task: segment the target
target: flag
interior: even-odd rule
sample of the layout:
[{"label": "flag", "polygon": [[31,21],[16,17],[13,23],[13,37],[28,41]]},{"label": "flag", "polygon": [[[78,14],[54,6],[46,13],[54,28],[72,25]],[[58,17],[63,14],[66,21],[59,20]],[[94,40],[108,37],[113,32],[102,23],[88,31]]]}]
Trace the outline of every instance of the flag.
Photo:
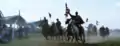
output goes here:
[{"label": "flag", "polygon": [[100,25],[98,23],[100,22],[96,21],[96,25]]},{"label": "flag", "polygon": [[51,13],[48,13],[50,18],[51,18]]},{"label": "flag", "polygon": [[86,22],[88,22],[88,18],[87,17]]},{"label": "flag", "polygon": [[65,12],[65,16],[67,17],[70,11],[70,10],[67,5],[67,3],[65,3],[65,9],[66,7]]}]

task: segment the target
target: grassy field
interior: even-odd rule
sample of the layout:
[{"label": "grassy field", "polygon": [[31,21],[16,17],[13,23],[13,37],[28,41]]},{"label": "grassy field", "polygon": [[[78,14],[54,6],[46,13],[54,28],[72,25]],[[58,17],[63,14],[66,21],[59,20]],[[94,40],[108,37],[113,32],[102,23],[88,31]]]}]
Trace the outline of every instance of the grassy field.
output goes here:
[{"label": "grassy field", "polygon": [[115,41],[116,40],[101,42],[103,43],[97,43],[87,44],[87,43],[84,45],[76,43],[71,43],[65,42],[59,41],[61,42],[56,41],[52,41],[48,40],[50,41],[44,40],[44,37],[40,36],[40,34],[30,34],[30,38],[26,39],[24,39],[20,40],[16,39],[10,43],[8,44],[0,44],[0,46],[120,46],[120,40],[119,39]]}]

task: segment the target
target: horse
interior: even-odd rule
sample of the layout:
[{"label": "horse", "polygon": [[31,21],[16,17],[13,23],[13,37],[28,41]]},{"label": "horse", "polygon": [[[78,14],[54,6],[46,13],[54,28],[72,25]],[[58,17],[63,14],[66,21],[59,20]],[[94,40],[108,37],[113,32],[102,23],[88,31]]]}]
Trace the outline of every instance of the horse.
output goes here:
[{"label": "horse", "polygon": [[[65,36],[65,31],[63,27],[62,26],[58,27],[55,23],[54,25],[56,25],[54,27],[58,36],[60,40],[63,40],[64,34]],[[56,27],[57,27],[57,28],[56,29]]]},{"label": "horse", "polygon": [[57,28],[56,23],[53,22],[50,28],[52,36],[55,36],[57,41],[57,39],[60,40],[60,36],[63,34],[61,34],[59,29]]},{"label": "horse", "polygon": [[97,28],[94,24],[93,29],[94,35],[97,36]]},{"label": "horse", "polygon": [[[45,40],[48,40],[48,36],[50,36],[52,40],[55,36],[57,40],[59,38],[60,41],[60,37],[61,35],[63,40],[63,38],[62,34],[63,36],[63,28],[60,28],[60,30],[57,28],[56,23],[52,22],[52,25],[50,25],[46,22],[43,20],[41,20],[41,22],[39,26],[43,27],[42,28],[42,32],[43,36],[47,39]],[[62,33],[60,32],[61,30],[62,32]]]},{"label": "horse", "polygon": [[100,27],[99,32],[100,30],[100,36],[104,38],[105,38],[106,34],[106,32],[105,27],[101,26],[103,27]]},{"label": "horse", "polygon": [[48,38],[50,30],[50,28],[48,24],[48,23],[43,20],[41,20],[41,24],[40,22],[39,27],[42,27],[42,32],[40,33],[42,33],[46,40],[50,40]]},{"label": "horse", "polygon": [[80,28],[81,32],[79,32],[79,28],[77,26],[76,27],[74,23],[76,22],[72,19],[68,19],[66,22],[66,24],[68,24],[67,28],[67,32],[68,42],[70,40],[70,36],[72,36],[72,40],[70,41],[73,41],[74,37],[77,43],[79,39],[80,36],[80,40],[82,41],[83,44],[85,41],[85,36],[84,29],[81,25]]},{"label": "horse", "polygon": [[97,36],[97,27],[95,25],[91,24],[89,24],[87,28],[88,28],[87,36],[88,34],[88,36],[92,35],[93,36]]},{"label": "horse", "polygon": [[110,32],[109,33],[109,28],[107,27],[105,28],[106,32],[105,30],[106,34],[106,37],[108,37]]},{"label": "horse", "polygon": [[[70,24],[68,24],[66,31],[67,40],[69,41],[71,39],[69,38],[73,39],[70,41],[73,41],[74,37],[74,34],[72,28]],[[72,37],[72,38],[70,37],[71,35]]]}]

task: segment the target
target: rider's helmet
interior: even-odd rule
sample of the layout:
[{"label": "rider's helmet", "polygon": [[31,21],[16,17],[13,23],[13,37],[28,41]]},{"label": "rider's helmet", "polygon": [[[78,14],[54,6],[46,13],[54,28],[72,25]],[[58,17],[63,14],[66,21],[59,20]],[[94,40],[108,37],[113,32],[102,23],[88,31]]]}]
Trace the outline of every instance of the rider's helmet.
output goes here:
[{"label": "rider's helmet", "polygon": [[43,18],[46,19],[46,17]]},{"label": "rider's helmet", "polygon": [[77,10],[75,13],[76,17],[78,14]]},{"label": "rider's helmet", "polygon": [[56,20],[59,21],[58,17]]}]

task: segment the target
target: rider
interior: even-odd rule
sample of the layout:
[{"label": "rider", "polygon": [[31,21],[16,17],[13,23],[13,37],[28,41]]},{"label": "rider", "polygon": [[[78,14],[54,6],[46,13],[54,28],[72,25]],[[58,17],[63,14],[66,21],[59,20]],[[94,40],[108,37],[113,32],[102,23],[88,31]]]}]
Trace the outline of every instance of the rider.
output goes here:
[{"label": "rider", "polygon": [[61,26],[61,23],[57,17],[56,21],[57,20],[56,24],[58,28],[59,27]]},{"label": "rider", "polygon": [[61,33],[62,33],[61,30],[61,23],[57,17],[56,21],[58,21],[56,23],[57,27],[60,32]]},{"label": "rider", "polygon": [[47,17],[44,17],[44,21],[47,22],[49,21],[45,18]]},{"label": "rider", "polygon": [[109,34],[109,29],[110,28],[106,27],[106,33]]},{"label": "rider", "polygon": [[71,18],[75,20],[75,25],[79,28],[79,32],[81,28],[79,27],[83,27],[80,25],[85,23],[84,22],[82,18],[80,17],[82,16],[79,16],[77,11],[75,12],[75,16],[70,13],[70,10],[69,12],[69,16],[70,14]]},{"label": "rider", "polygon": [[48,19],[47,21],[46,17],[44,17],[44,22],[48,24]]}]

